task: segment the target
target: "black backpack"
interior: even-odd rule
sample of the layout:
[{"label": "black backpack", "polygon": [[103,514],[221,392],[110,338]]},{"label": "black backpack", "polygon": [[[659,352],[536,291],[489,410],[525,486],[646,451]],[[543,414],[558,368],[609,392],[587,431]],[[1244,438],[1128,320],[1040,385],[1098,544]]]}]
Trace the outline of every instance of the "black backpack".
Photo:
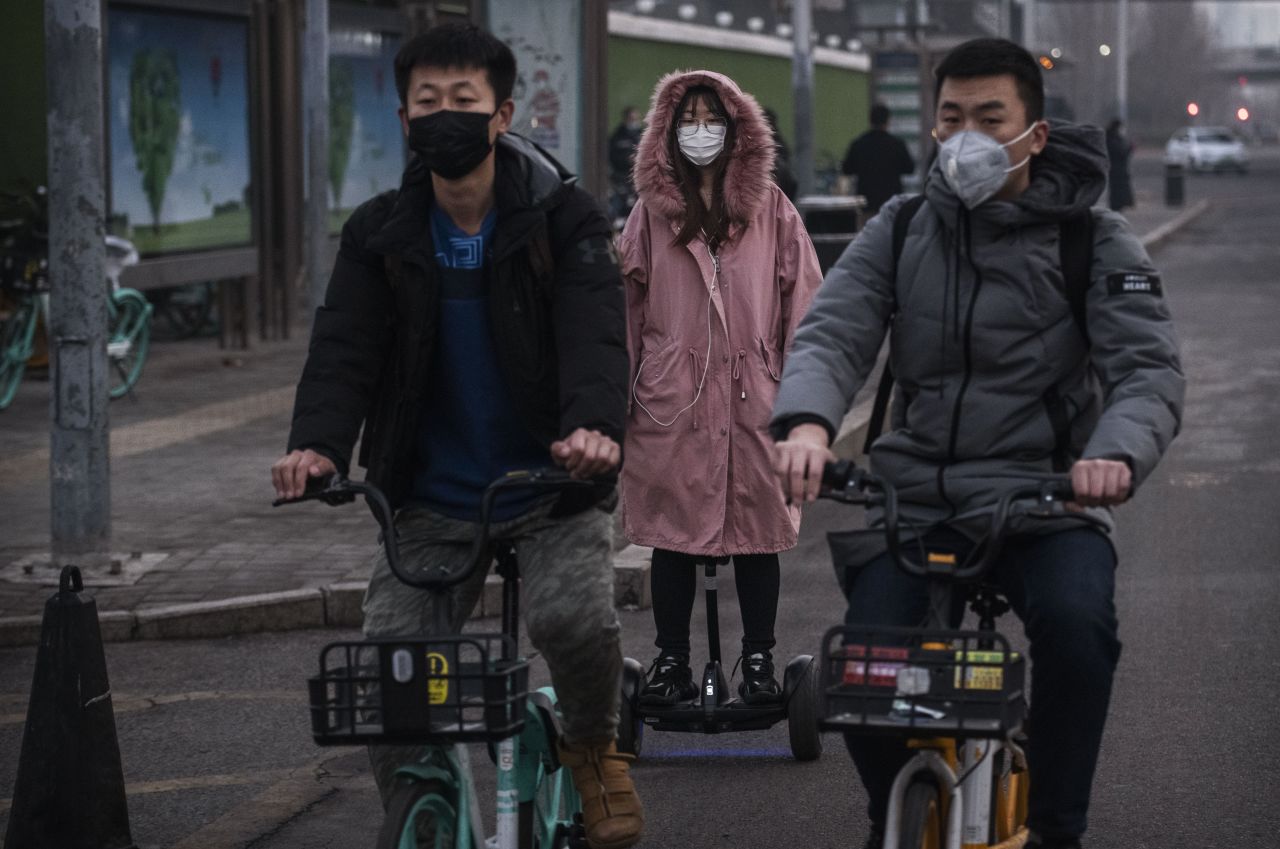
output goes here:
[{"label": "black backpack", "polygon": [[[1059,248],[1059,260],[1063,275],[1066,293],[1076,325],[1088,346],[1089,338],[1086,316],[1086,298],[1090,282],[1094,229],[1093,215],[1090,209],[1060,221]],[[890,362],[886,360],[876,395],[863,448],[863,454],[869,454],[872,444],[882,432],[894,381]],[[893,271],[896,286],[898,266],[910,223],[926,199],[922,193],[908,199],[899,209],[892,225]]]}]

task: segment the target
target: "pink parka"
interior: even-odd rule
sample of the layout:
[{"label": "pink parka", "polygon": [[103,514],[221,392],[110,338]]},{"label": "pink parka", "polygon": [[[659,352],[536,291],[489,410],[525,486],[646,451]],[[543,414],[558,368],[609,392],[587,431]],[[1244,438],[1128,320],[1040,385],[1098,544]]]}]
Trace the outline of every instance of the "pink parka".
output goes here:
[{"label": "pink parka", "polygon": [[[799,509],[787,506],[773,470],[769,421],[784,358],[797,326],[822,279],[817,257],[797,211],[771,178],[776,148],[759,104],[724,75],[705,71],[671,73],[658,82],[632,172],[639,197],[619,240],[627,295],[631,382],[622,483],[624,532],[631,542],[686,553],[718,556],[777,552],[795,546],[799,524]],[[681,247],[674,243],[685,208],[668,155],[667,141],[679,102],[690,87],[707,84],[717,92],[735,126],[735,142],[725,176],[725,207],[732,222],[729,239],[714,257],[700,237]]]}]

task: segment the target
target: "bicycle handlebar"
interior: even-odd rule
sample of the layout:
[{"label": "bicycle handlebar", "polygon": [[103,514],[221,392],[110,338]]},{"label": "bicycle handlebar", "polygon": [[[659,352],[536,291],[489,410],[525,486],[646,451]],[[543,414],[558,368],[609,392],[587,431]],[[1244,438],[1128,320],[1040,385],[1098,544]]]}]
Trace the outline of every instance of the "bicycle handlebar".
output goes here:
[{"label": "bicycle handlebar", "polygon": [[[996,505],[986,539],[974,549],[964,563],[943,563],[917,562],[903,551],[899,520],[897,491],[891,483],[858,467],[848,460],[825,464],[819,496],[846,503],[879,506],[884,510],[884,530],[888,552],[899,569],[912,576],[960,581],[972,580],[984,574],[1001,552],[1013,506],[1017,502],[1032,501],[1034,506],[1020,514],[1048,518],[1060,515],[1052,510],[1054,503],[1064,503],[1075,500],[1069,477],[1064,475],[1048,475],[1038,482],[1014,488],[1004,493]],[[1096,524],[1101,524],[1097,518],[1081,513],[1081,518]]]},{"label": "bicycle handlebar", "polygon": [[357,495],[366,495],[382,530],[381,537],[391,571],[403,584],[434,592],[439,592],[464,581],[480,567],[487,554],[493,502],[500,490],[524,488],[554,491],[596,485],[592,480],[573,478],[565,470],[555,467],[514,471],[491,483],[482,494],[477,533],[466,565],[453,571],[441,566],[420,576],[409,575],[401,566],[392,508],[382,491],[371,483],[353,481],[340,474],[310,479],[303,495],[290,499],[277,499],[272,502],[273,507],[318,499],[332,506],[353,502]]}]

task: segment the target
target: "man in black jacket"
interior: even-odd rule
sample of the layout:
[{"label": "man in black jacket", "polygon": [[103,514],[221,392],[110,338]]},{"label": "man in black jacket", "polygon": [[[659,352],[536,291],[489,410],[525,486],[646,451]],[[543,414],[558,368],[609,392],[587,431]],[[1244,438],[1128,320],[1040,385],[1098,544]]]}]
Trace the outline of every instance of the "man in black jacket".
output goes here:
[{"label": "man in black jacket", "polygon": [[[624,757],[615,748],[621,662],[618,620],[612,603],[611,520],[614,478],[619,467],[628,374],[624,294],[608,223],[594,202],[559,164],[533,143],[507,132],[513,115],[514,56],[503,42],[471,24],[439,26],[405,43],[394,61],[402,124],[413,154],[400,187],[357,208],[345,226],[325,302],[317,311],[308,357],[298,389],[287,454],[272,467],[274,486],[282,498],[300,495],[308,478],[347,470],[363,424],[360,462],[396,508],[396,527],[406,568],[415,571],[464,561],[475,533],[480,494],[489,482],[514,469],[560,464],[576,477],[606,480],[549,500],[514,493],[495,502],[493,536],[515,540],[524,580],[526,628],[549,665],[565,724],[559,760],[570,768],[583,801],[588,842],[595,849],[621,849],[639,840],[643,818]],[[364,603],[366,635],[424,634],[431,629],[431,597],[397,582],[379,552]],[[395,783],[397,768],[419,755],[402,747],[378,746],[370,754],[385,804]],[[454,590],[453,629],[458,631],[479,598],[483,574]]]},{"label": "man in black jacket", "polygon": [[890,113],[887,105],[876,103],[870,111],[871,129],[862,134],[850,144],[841,166],[842,174],[857,177],[856,191],[865,197],[867,202],[866,213],[868,217],[877,213],[882,205],[902,190],[901,176],[914,172],[915,163],[903,141],[888,132]]}]

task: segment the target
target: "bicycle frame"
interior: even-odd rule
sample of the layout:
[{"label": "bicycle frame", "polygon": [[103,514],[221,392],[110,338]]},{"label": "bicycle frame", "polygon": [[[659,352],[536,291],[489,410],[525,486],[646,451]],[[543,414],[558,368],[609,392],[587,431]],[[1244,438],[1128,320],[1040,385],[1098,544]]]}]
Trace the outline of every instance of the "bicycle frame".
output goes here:
[{"label": "bicycle frame", "polygon": [[[520,849],[521,845],[551,847],[564,827],[560,808],[573,812],[582,809],[576,790],[556,761],[554,743],[559,734],[555,714],[555,692],[544,687],[525,698],[525,718],[520,732],[493,741],[496,776],[496,837],[486,842],[466,742],[428,745],[428,752],[421,761],[400,765],[393,775],[420,783],[443,786],[443,791],[429,790],[416,799],[401,820],[408,825],[399,837],[401,849],[417,849],[409,832],[420,812],[432,816],[437,826],[435,849]],[[438,633],[447,633],[450,614],[447,588],[464,581],[492,557],[488,537],[489,515],[497,490],[522,486],[549,489],[591,484],[574,479],[558,469],[514,473],[487,488],[481,503],[480,529],[474,541],[468,567],[451,572],[442,569],[418,575],[409,574],[402,567],[392,511],[384,495],[371,484],[352,482],[339,476],[311,485],[301,498],[275,501],[274,505],[314,499],[331,504],[347,503],[360,493],[366,496],[383,530],[383,540],[389,568],[403,583],[433,592],[433,616]],[[499,568],[507,582],[504,588],[504,633],[502,659],[515,662],[518,651],[518,592],[513,585],[515,571],[503,571],[514,552],[498,554]],[[436,751],[444,756],[444,764],[430,760]],[[522,822],[522,804],[530,817]]]},{"label": "bicycle frame", "polygon": [[[932,670],[912,665],[919,661],[876,665],[872,659],[889,657],[887,651],[878,655],[868,628],[865,643],[845,655],[864,659],[852,661],[855,688],[878,678],[897,702],[907,698],[906,744],[917,752],[896,774],[889,797],[883,847],[900,849],[908,789],[922,772],[936,782],[941,849],[1018,849],[1030,836],[1026,827],[1028,782],[1024,754],[1014,738],[1018,730],[1002,719],[998,728],[1009,729],[1001,736],[992,733],[964,734],[963,718],[958,719],[960,734],[936,736],[916,726],[916,712],[930,713],[914,701],[920,693],[933,692]],[[901,634],[917,634],[922,641],[947,632],[938,612],[950,610],[950,595],[956,583],[980,578],[999,556],[1014,502],[1034,501],[1026,515],[1045,517],[1052,515],[1052,504],[1073,499],[1067,479],[1056,477],[1008,492],[995,507],[989,536],[964,558],[933,556],[919,540],[919,560],[912,561],[899,536],[896,494],[891,485],[846,463],[828,464],[823,477],[823,495],[843,502],[882,506],[888,552],[902,572],[928,580],[930,623],[921,629],[881,629]],[[1007,643],[995,632],[994,617],[1008,607],[990,596],[980,608],[981,592],[974,605],[983,618],[978,632],[949,632],[961,638],[933,646],[925,641],[920,647],[941,650],[943,657],[954,657],[955,687],[962,693],[970,688],[969,674],[982,668],[999,669],[1004,683],[1013,662]],[[976,661],[967,641],[986,634],[1000,646],[998,661],[981,655]],[[846,632],[840,627],[830,630],[824,643],[824,692],[833,697],[836,688],[829,687],[832,637]],[[916,685],[896,674],[910,669],[917,678]],[[870,709],[863,706],[864,729],[872,729],[866,721]],[[896,676],[896,684],[884,685],[888,675]],[[846,730],[856,733],[857,716]],[[840,715],[823,721],[835,726]],[[900,657],[909,658],[905,647]]]},{"label": "bicycle frame", "polygon": [[[117,374],[117,380],[109,381],[108,394],[111,399],[122,397],[130,391],[140,376],[149,346],[149,326],[153,308],[140,292],[121,286],[119,279],[123,268],[137,263],[138,255],[132,244],[115,236],[106,236],[106,269],[109,288],[107,307],[108,317],[106,350],[109,366]],[[34,349],[35,331],[41,320],[49,328],[50,296],[42,284],[38,289],[33,282],[32,290],[18,292],[13,315],[2,324],[4,331],[0,353],[0,409],[6,408],[12,401]],[[9,322],[21,322],[11,328]]]}]

